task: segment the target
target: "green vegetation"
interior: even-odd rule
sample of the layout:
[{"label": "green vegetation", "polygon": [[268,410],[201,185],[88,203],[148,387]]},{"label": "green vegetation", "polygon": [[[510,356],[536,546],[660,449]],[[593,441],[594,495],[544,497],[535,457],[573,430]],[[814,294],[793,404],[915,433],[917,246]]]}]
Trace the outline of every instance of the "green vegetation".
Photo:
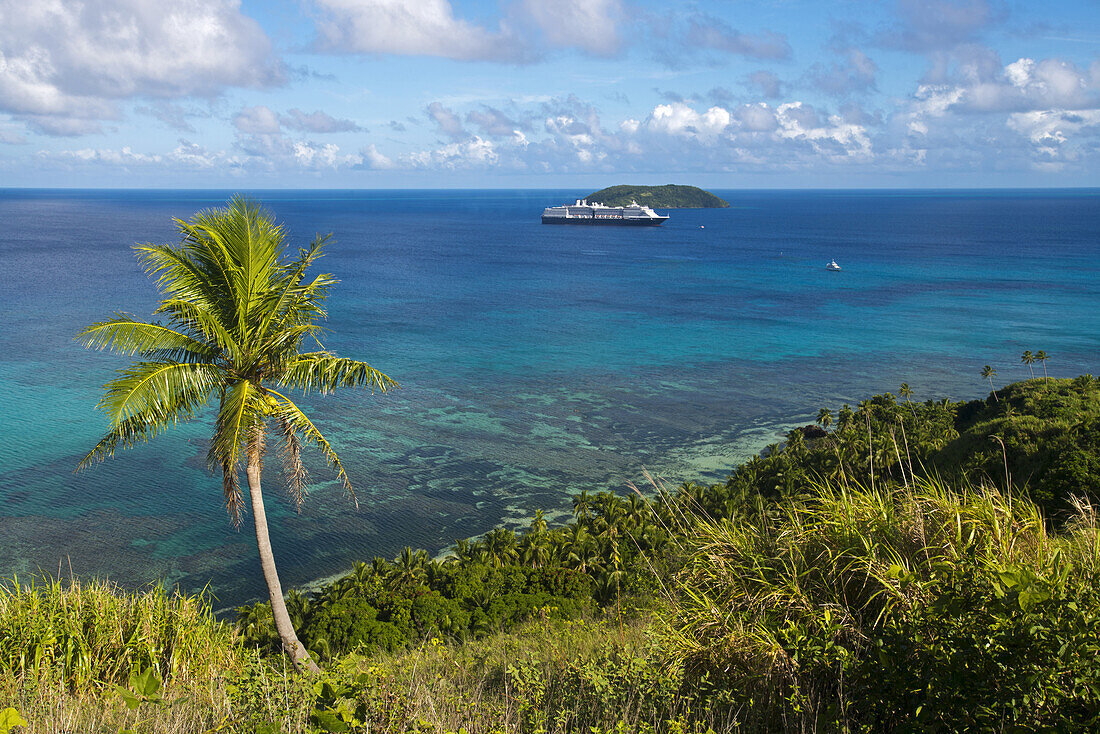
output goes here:
[{"label": "green vegetation", "polygon": [[1004,487],[1009,479],[1012,485],[1020,485],[1052,521],[1062,521],[1074,511],[1069,498],[1076,496],[1100,497],[1100,382],[1087,374],[1071,380],[1032,379],[1002,387],[998,402],[973,401],[957,407],[957,436],[936,455],[936,465],[945,474],[951,470],[976,482],[996,482]]},{"label": "green vegetation", "polygon": [[0,699],[34,731],[267,732],[669,732],[812,730],[826,732],[1030,730],[1091,731],[1100,723],[1100,522],[1092,502],[1100,481],[1100,384],[1088,375],[1072,380],[1035,379],[1002,387],[1000,400],[914,402],[907,384],[903,403],[888,394],[818,414],[818,426],[801,427],[715,485],[686,484],[671,492],[654,480],[650,497],[582,493],[573,499],[574,521],[552,529],[538,513],[524,534],[499,529],[457,545],[441,561],[407,548],[394,562],[377,559],[309,596],[291,592],[286,605],[302,640],[326,672],[298,675],[287,669],[268,603],[241,608],[235,624],[215,622],[203,600],[153,590],[135,596],[104,584],[10,583],[0,598]]},{"label": "green vegetation", "polygon": [[[81,462],[82,468],[111,456],[116,448],[128,448],[148,440],[179,421],[190,419],[210,402],[217,402],[218,413],[207,459],[210,468],[222,474],[225,503],[235,526],[241,522],[240,471],[245,465],[257,545],[281,645],[297,667],[318,671],[296,636],[287,613],[271,547],[259,480],[268,436],[274,427],[288,489],[297,507],[301,505],[309,478],[301,460],[302,441],[315,445],[337,473],[352,501],[355,494],[336,452],[301,409],[279,389],[325,394],[341,387],[367,387],[385,392],[397,383],[366,364],[325,352],[319,340],[324,303],[335,278],[326,274],[307,278],[307,270],[321,257],[327,237],[317,237],[294,258],[287,255],[283,228],[255,204],[237,197],[228,209],[197,213],[190,222],[175,220],[182,238],[181,245],[139,245],[135,249],[149,276],[155,275],[164,299],[155,313],[166,317],[168,324],[142,322],[124,314],[88,327],[77,337],[87,346],[141,358],[107,385],[99,406],[114,427]],[[308,337],[321,351],[301,352],[301,345]]]},{"label": "green vegetation", "polygon": [[585,197],[590,202],[599,202],[609,206],[628,206],[632,201],[655,208],[725,208],[729,206],[728,202],[704,190],[691,186],[667,184],[659,186],[642,186],[618,185],[599,190]]},{"label": "green vegetation", "polygon": [[[25,586],[14,579],[0,587],[0,701],[31,723],[27,732],[111,732],[144,727],[155,713],[158,732],[203,732],[232,715],[232,704],[217,682],[242,674],[250,662],[233,629],[214,620],[207,599],[154,589],[129,594],[105,582],[37,580]],[[16,722],[0,710],[0,733]]]}]

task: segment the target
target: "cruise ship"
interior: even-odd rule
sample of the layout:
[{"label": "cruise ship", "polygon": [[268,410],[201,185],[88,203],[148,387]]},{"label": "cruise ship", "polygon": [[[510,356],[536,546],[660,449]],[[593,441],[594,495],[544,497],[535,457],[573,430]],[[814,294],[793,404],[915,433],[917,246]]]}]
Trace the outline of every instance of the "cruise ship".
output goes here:
[{"label": "cruise ship", "polygon": [[597,202],[590,203],[585,200],[577,200],[575,204],[549,207],[544,209],[541,220],[543,224],[617,225],[648,226],[660,225],[670,217],[657,214],[649,206],[643,206],[634,201],[627,207],[609,207]]}]

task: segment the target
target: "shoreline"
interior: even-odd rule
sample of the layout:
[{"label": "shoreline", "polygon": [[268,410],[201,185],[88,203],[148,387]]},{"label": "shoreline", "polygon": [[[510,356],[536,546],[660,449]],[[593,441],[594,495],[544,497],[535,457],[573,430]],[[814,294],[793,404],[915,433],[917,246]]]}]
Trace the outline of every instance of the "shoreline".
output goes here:
[{"label": "shoreline", "polygon": [[[725,481],[717,474],[729,475],[741,464],[762,453],[767,446],[781,441],[787,432],[813,422],[811,414],[801,414],[802,420],[790,419],[751,427],[740,431],[731,451],[733,463],[729,463],[712,452],[699,451],[702,447],[719,445],[728,446],[721,436],[710,437],[671,451],[665,456],[689,455],[681,460],[689,466],[694,463],[695,477],[684,479],[670,487],[665,472],[653,471],[648,473],[666,490],[673,491],[682,483],[692,481],[709,484]],[[369,563],[375,556],[360,558],[340,571],[315,577],[303,583],[291,585],[286,594],[293,590],[307,594],[315,593],[351,573],[357,563]],[[495,529],[524,527],[534,517],[534,513],[510,514],[506,512],[496,524],[481,533],[469,536],[465,540],[474,540]],[[549,527],[562,527],[572,519],[572,512],[564,511],[545,511]],[[264,596],[256,596],[241,603],[213,610],[214,615],[220,618],[235,611],[238,607],[251,605],[264,600]],[[454,540],[443,546],[440,551],[431,556],[433,560],[442,560],[454,545]],[[645,492],[646,485],[634,482],[646,496],[652,496],[654,492]],[[695,463],[689,458],[694,446],[696,452]],[[594,489],[589,492],[607,491],[607,488]],[[648,471],[647,467],[641,466],[640,473]],[[703,462],[708,457],[712,462]]]}]

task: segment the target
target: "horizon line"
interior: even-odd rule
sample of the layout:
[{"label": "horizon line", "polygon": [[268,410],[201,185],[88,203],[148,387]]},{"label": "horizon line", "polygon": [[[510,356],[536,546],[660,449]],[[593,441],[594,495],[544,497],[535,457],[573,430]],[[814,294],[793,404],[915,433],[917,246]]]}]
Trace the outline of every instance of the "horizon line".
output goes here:
[{"label": "horizon line", "polygon": [[[31,191],[148,191],[215,192],[238,191],[306,191],[331,192],[335,191],[352,192],[379,191],[560,191],[570,189],[588,189],[592,186],[510,187],[479,186],[475,187],[255,187],[177,187],[157,186],[135,187],[113,186],[88,187],[83,186],[0,186],[0,192]],[[832,192],[853,191],[903,191],[926,192],[975,191],[1100,191],[1100,186],[1041,186],[978,186],[962,187],[956,186],[934,187],[929,186],[895,187],[857,186],[843,187],[695,187],[704,190],[757,192],[772,191]],[[670,184],[613,184],[632,186],[661,186]]]}]

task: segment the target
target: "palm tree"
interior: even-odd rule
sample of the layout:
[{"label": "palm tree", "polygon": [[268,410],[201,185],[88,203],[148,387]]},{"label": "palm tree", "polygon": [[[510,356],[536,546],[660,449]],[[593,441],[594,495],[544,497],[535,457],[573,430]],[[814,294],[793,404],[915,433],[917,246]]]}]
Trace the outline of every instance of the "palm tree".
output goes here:
[{"label": "palm tree", "polygon": [[906,403],[909,407],[911,413],[915,418],[915,410],[912,404],[911,397],[914,394],[913,391],[907,382],[903,382],[900,386],[899,390],[899,394],[905,399]]},{"label": "palm tree", "polygon": [[[243,507],[239,476],[244,463],[259,556],[281,645],[298,669],[318,670],[296,635],[286,607],[273,556],[260,482],[269,431],[276,437],[291,499],[299,509],[309,480],[301,459],[302,442],[317,446],[355,503],[354,491],[337,453],[305,413],[280,390],[290,389],[325,394],[341,387],[367,387],[384,393],[398,384],[364,362],[339,357],[320,348],[318,320],[325,318],[324,303],[335,278],[324,273],[307,280],[306,271],[321,256],[328,237],[317,237],[294,258],[286,252],[284,228],[255,203],[236,197],[227,208],[199,212],[190,221],[174,220],[182,238],[179,246],[145,244],[134,248],[148,275],[155,276],[163,299],[154,314],[166,317],[166,324],[142,322],[122,313],[84,329],[77,337],[87,348],[109,349],[141,360],[118,371],[118,376],[106,385],[98,407],[108,415],[112,428],[78,465],[82,469],[155,436],[214,402],[218,412],[206,461],[221,472],[224,498],[231,521],[239,528]],[[319,351],[299,351],[307,336],[318,344]]]},{"label": "palm tree", "polygon": [[1032,378],[1034,378],[1034,372],[1032,366],[1035,361],[1035,357],[1030,350],[1027,350],[1022,353],[1021,360],[1022,362],[1027,365]]},{"label": "palm tree", "polygon": [[543,509],[537,509],[533,518],[530,524],[530,533],[536,535],[540,535],[546,532],[547,526]]},{"label": "palm tree", "polygon": [[573,512],[579,520],[585,520],[588,518],[592,505],[591,499],[587,490],[583,490],[578,494],[573,496],[572,501]]},{"label": "palm tree", "polygon": [[1040,350],[1034,355],[1036,360],[1042,363],[1044,372],[1044,379],[1049,381],[1049,377],[1047,372],[1046,363],[1050,356],[1044,350]]},{"label": "palm tree", "polygon": [[982,369],[980,374],[982,378],[988,379],[990,384],[995,401],[999,401],[993,384],[992,378],[997,375],[996,370],[989,365],[985,365]]},{"label": "palm tree", "polygon": [[425,580],[430,559],[424,550],[414,550],[410,547],[406,546],[395,560],[390,573],[390,580],[399,585],[418,585]]},{"label": "palm tree", "polygon": [[820,410],[817,416],[816,421],[822,428],[827,430],[832,421],[832,416],[830,410],[824,406]]}]

